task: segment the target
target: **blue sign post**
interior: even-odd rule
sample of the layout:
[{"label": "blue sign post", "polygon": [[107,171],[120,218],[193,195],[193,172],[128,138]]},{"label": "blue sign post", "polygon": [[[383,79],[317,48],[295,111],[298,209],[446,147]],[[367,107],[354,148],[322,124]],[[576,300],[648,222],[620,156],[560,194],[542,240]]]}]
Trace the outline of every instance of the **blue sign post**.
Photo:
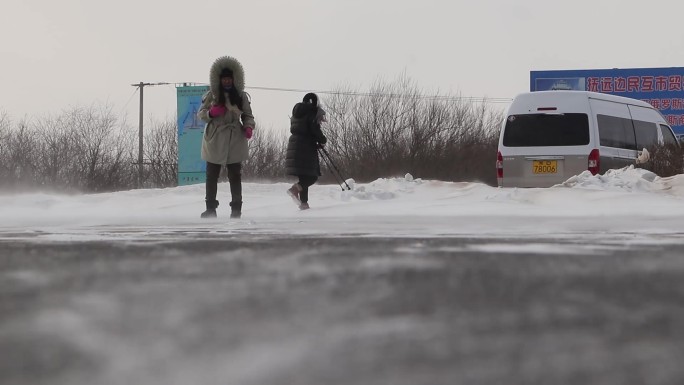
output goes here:
[{"label": "blue sign post", "polygon": [[684,134],[684,67],[665,68],[606,69],[586,70],[568,70],[530,71],[530,91],[559,90],[577,90],[599,92],[642,100],[649,103],[661,112],[676,134]]},{"label": "blue sign post", "polygon": [[201,98],[208,89],[208,86],[184,86],[177,87],[178,139],[178,185],[186,185],[202,183],[206,182],[206,164],[201,158],[200,152],[205,123],[197,117],[197,113],[201,107]]}]

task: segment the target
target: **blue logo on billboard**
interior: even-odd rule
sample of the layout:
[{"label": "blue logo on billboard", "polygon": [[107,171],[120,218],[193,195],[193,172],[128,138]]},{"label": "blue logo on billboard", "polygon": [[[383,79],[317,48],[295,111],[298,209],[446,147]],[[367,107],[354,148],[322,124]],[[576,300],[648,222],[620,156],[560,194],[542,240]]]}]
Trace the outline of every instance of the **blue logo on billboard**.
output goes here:
[{"label": "blue logo on billboard", "polygon": [[201,102],[193,101],[189,101],[185,116],[181,117],[183,130],[196,129],[201,129],[204,127],[204,123],[198,118],[197,114],[200,108]]},{"label": "blue logo on billboard", "polygon": [[573,78],[539,78],[535,79],[535,91],[550,90],[574,90],[585,91],[585,79],[580,77],[575,77]]}]

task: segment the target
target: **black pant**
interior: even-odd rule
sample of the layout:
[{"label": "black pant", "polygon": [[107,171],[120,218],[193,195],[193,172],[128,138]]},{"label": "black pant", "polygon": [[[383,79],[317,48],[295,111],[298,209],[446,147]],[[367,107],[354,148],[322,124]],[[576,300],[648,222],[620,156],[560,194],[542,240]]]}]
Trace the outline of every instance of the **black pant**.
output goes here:
[{"label": "black pant", "polygon": [[298,184],[302,187],[302,191],[299,194],[300,201],[303,203],[308,203],[308,188],[316,182],[318,178],[317,176],[299,175],[299,180]]},{"label": "black pant", "polygon": [[[242,201],[241,174],[241,163],[234,163],[226,165],[231,195],[231,202],[237,203]],[[206,173],[206,201],[215,201],[217,194],[217,185],[222,165],[207,162]]]}]

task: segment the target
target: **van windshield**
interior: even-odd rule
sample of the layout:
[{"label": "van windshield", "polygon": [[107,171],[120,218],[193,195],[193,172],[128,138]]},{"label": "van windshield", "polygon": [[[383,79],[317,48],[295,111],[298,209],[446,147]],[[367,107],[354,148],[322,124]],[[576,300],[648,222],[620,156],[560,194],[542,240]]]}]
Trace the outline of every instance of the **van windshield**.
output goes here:
[{"label": "van windshield", "polygon": [[567,113],[563,114],[525,114],[509,116],[504,127],[503,146],[510,147],[568,146],[587,145],[590,141],[588,118],[587,114],[579,113]]}]

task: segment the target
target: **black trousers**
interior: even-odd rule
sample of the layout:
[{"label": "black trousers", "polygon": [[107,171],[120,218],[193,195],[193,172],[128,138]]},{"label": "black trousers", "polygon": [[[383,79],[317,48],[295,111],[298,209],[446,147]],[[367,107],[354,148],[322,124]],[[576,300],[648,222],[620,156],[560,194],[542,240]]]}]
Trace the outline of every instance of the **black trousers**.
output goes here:
[{"label": "black trousers", "polygon": [[300,201],[303,203],[308,203],[308,188],[316,182],[318,178],[317,176],[302,175],[298,175],[299,180],[298,184],[302,187],[302,191],[299,194]]},{"label": "black trousers", "polygon": [[[235,203],[242,202],[241,171],[241,163],[226,164],[231,196],[231,202]],[[217,185],[222,165],[207,162],[206,173],[206,201],[215,201],[217,196]]]}]

